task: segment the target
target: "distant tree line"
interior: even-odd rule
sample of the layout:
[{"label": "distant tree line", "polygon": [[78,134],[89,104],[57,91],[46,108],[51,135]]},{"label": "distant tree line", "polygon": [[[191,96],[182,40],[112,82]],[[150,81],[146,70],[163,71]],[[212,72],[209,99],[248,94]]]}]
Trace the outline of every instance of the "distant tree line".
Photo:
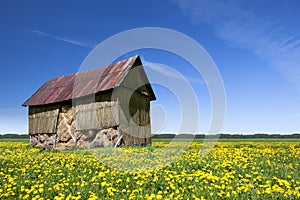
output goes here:
[{"label": "distant tree line", "polygon": [[29,139],[30,137],[29,135],[21,134],[15,134],[7,133],[9,134],[5,134],[1,135],[0,133],[0,139]]},{"label": "distant tree line", "polygon": [[173,134],[156,134],[152,135],[152,138],[155,139],[171,139],[175,137],[180,139],[183,138],[187,139],[192,138],[198,139],[211,138],[216,138],[216,136],[220,136],[217,138],[222,139],[267,139],[277,139],[300,138],[300,134],[298,133],[286,135],[278,134],[266,134],[260,133],[258,134],[233,134],[223,134],[211,135],[199,134],[195,135],[189,134],[177,134],[179,135]]}]

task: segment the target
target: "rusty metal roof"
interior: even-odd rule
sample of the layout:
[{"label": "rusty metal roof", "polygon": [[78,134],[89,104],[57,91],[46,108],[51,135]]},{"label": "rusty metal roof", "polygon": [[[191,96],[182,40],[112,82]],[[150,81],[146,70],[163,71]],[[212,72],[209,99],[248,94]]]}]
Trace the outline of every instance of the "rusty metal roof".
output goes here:
[{"label": "rusty metal roof", "polygon": [[[77,73],[59,77],[49,80],[30,97],[27,101],[22,104],[22,106],[29,106],[42,105],[60,102],[73,99],[82,97],[99,92],[111,89],[119,85],[123,78],[133,65],[137,61],[141,62],[139,56],[135,56],[129,58],[110,65],[92,70]],[[155,100],[155,97],[152,89],[150,85],[151,100]]]}]

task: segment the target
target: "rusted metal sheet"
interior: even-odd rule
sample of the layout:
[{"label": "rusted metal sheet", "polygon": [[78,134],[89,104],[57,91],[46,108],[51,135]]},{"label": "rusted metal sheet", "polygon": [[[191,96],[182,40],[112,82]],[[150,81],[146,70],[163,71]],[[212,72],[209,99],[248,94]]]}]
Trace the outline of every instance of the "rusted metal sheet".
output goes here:
[{"label": "rusted metal sheet", "polygon": [[119,85],[126,73],[136,61],[138,59],[138,55],[116,63],[108,65],[108,66],[91,70],[68,75],[55,78],[48,81],[30,97],[27,101],[22,104],[24,106],[33,106],[42,105],[60,102],[73,99],[82,97],[93,94],[99,92],[111,89]]}]

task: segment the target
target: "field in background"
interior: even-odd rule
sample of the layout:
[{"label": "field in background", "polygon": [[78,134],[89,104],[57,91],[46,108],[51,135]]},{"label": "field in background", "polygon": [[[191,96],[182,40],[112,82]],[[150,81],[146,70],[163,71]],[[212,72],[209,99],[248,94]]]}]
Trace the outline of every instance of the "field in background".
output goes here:
[{"label": "field in background", "polygon": [[18,142],[29,143],[29,139],[19,139],[5,138],[0,138],[0,142]]},{"label": "field in background", "polygon": [[[223,139],[217,139],[218,142],[300,142],[300,138],[285,138],[281,139],[277,138],[271,139],[273,138],[265,138],[241,139],[227,139],[221,138]],[[181,138],[177,139],[168,139],[170,138],[162,139],[160,138],[156,138],[151,140],[154,142],[168,142],[175,141],[173,142],[190,141],[198,142],[209,141],[215,141],[215,139],[197,139],[199,138],[193,139],[185,139]],[[29,143],[29,139],[11,138],[0,138],[0,142],[20,142]]]},{"label": "field in background", "polygon": [[153,142],[169,142],[173,141],[175,142],[188,141],[201,142],[205,141],[207,142],[211,141],[224,142],[300,142],[300,138],[294,138],[276,139],[278,138],[272,139],[268,139],[264,138],[258,139],[259,138],[249,139],[197,139],[199,138],[193,139],[185,139],[181,138],[177,139],[159,139],[155,138],[157,139],[152,139]]},{"label": "field in background", "polygon": [[[127,147],[118,149],[118,157],[113,157],[108,154],[100,154],[96,151],[84,150],[71,150],[63,152],[53,151],[43,151],[37,148],[27,146],[28,140],[11,142],[11,140],[0,140],[0,199],[98,199],[216,199],[300,199],[300,141],[295,139],[288,140],[274,139],[257,140],[221,139],[209,153],[202,158],[201,153],[205,151],[201,140],[194,141],[186,151],[179,147],[188,142],[182,140],[174,142],[165,148],[169,140],[153,140],[153,146],[143,147]],[[169,155],[182,150],[182,155],[173,162],[168,164],[161,169],[146,172],[128,171],[118,171],[117,167],[131,162],[140,166],[145,166],[150,163],[154,166],[165,162],[168,157],[154,155],[161,150]],[[144,160],[138,159],[139,155],[145,155]],[[129,156],[134,152],[136,157]],[[110,163],[106,165],[101,162]]]}]

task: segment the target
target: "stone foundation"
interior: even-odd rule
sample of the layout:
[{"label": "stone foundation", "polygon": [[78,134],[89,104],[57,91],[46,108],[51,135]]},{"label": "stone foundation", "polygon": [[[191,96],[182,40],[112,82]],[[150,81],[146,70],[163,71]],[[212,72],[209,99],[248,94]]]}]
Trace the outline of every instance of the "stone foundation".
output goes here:
[{"label": "stone foundation", "polygon": [[107,128],[109,129],[95,130],[91,130],[78,133],[82,135],[79,140],[78,142],[78,146],[81,147],[93,148],[104,147],[113,147],[116,143],[118,139],[118,132],[116,129],[112,128]]},{"label": "stone foundation", "polygon": [[76,134],[72,135],[65,131],[57,132],[62,134],[41,134],[31,135],[29,145],[33,146],[37,146],[46,149],[51,149],[53,148],[59,150],[65,150],[75,146],[75,142],[76,136],[78,137],[76,147],[81,148],[83,147],[88,148],[110,147],[114,147],[117,142],[118,138],[118,130],[111,128],[106,128],[108,129],[96,130],[80,131],[76,131]]},{"label": "stone foundation", "polygon": [[74,115],[75,111],[74,107],[68,106],[62,106],[61,111],[59,114],[58,122],[57,127],[56,143],[55,148],[61,150],[67,149],[73,147],[74,147],[75,141],[75,124]]},{"label": "stone foundation", "polygon": [[31,135],[29,145],[33,146],[37,146],[45,149],[49,149],[53,148],[55,141],[55,135],[57,134],[37,134],[35,135]]}]

